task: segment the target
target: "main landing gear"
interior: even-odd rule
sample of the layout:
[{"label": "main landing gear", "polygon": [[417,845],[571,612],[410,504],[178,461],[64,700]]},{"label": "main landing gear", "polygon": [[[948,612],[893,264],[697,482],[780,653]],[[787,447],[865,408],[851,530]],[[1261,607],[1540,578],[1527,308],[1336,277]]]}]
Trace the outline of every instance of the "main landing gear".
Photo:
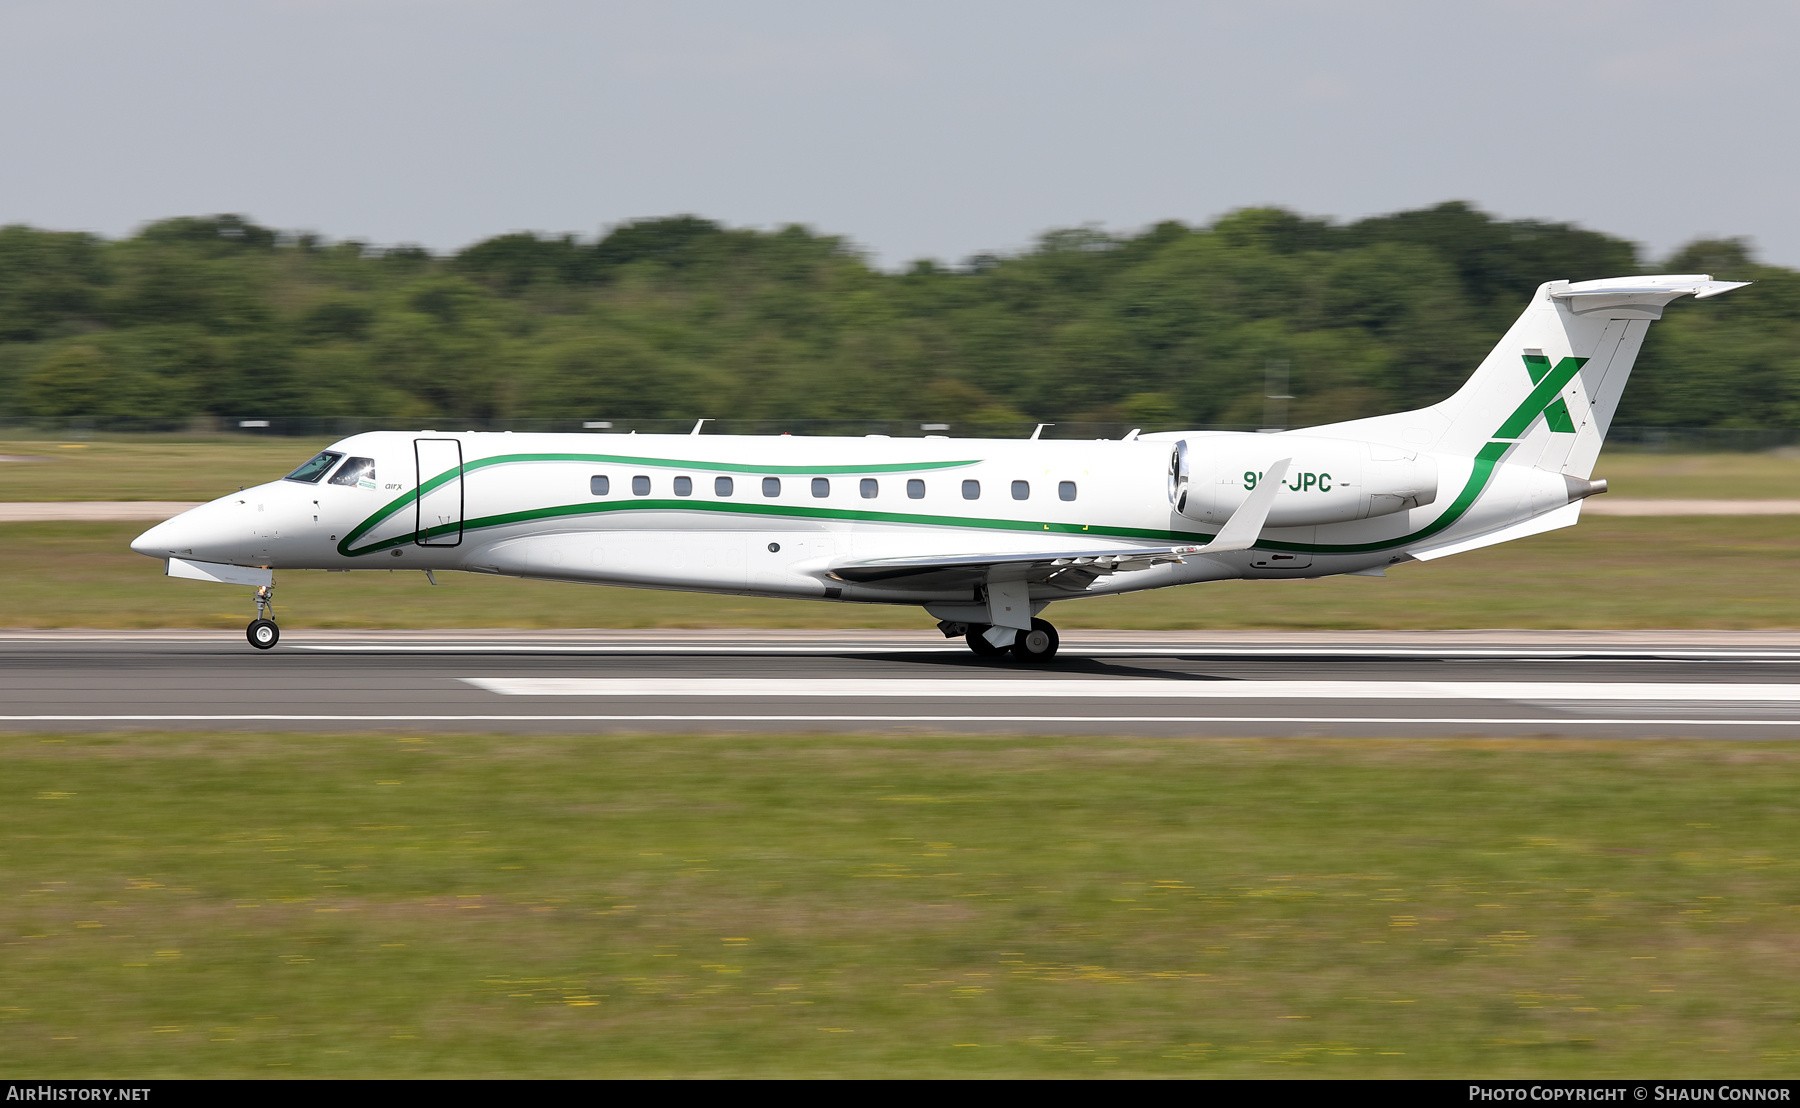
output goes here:
[{"label": "main landing gear", "polygon": [[1012,649],[1014,657],[1021,662],[1042,663],[1050,661],[1058,651],[1060,640],[1057,631],[1048,621],[1033,618],[1031,629],[1017,633]]},{"label": "main landing gear", "polygon": [[272,649],[279,640],[279,628],[272,618],[266,618],[273,613],[273,585],[259,586],[256,593],[257,618],[246,627],[246,637],[252,647],[262,650]]},{"label": "main landing gear", "polygon": [[1053,625],[1043,619],[1033,619],[1031,629],[1024,631],[1015,631],[1010,642],[998,646],[988,637],[989,625],[965,624],[964,638],[973,653],[983,658],[997,658],[1009,654],[1017,661],[1036,664],[1048,662],[1055,656],[1059,647],[1059,636]]}]

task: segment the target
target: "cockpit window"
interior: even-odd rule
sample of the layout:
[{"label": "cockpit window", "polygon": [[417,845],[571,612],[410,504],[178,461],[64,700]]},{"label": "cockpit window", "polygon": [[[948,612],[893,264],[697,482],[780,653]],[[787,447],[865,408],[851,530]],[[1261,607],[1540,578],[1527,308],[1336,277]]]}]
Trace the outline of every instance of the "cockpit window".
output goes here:
[{"label": "cockpit window", "polygon": [[375,477],[375,465],[373,459],[360,457],[350,457],[330,479],[329,483],[335,485],[355,486],[361,484],[367,487],[374,487]]},{"label": "cockpit window", "polygon": [[285,479],[308,483],[317,483],[331,467],[343,457],[341,453],[323,451],[287,475]]}]

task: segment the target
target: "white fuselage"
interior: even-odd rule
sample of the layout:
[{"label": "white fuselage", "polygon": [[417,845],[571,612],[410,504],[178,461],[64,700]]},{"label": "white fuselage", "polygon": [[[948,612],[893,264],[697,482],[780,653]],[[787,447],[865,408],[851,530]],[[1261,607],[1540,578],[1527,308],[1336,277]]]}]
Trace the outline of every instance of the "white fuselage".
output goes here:
[{"label": "white fuselage", "polygon": [[[285,478],[216,500],[150,529],[131,544],[178,576],[257,586],[260,613],[277,569],[445,569],[650,588],[925,606],[947,634],[967,634],[972,648],[1048,660],[1056,651],[1054,629],[1035,616],[1052,601],[1232,578],[1290,578],[1377,572],[1391,563],[1438,558],[1575,524],[1583,498],[1606,488],[1590,475],[1647,329],[1673,299],[1710,297],[1742,286],[1701,275],[1657,275],[1541,284],[1518,319],[1455,394],[1428,407],[1278,434],[1176,432],[1108,441],[377,432],[345,438]],[[262,618],[246,629],[254,646],[273,646],[275,624]]]},{"label": "white fuselage", "polygon": [[[408,569],[457,570],[616,585],[811,599],[943,605],[978,602],[973,590],[920,578],[858,583],[832,577],[832,566],[852,560],[980,553],[1132,549],[1209,541],[1218,527],[1177,513],[1171,471],[1172,442],[456,433],[373,432],[338,441],[329,452],[374,463],[356,482],[281,479],[221,498],[150,530],[132,548],[153,556],[278,569]],[[1405,546],[1456,509],[1456,530],[1487,529],[1569,502],[1559,477],[1505,466],[1482,476],[1477,498],[1453,505],[1452,497],[1472,480],[1469,458],[1434,459],[1445,493],[1432,504],[1339,523],[1268,528],[1255,550],[1197,556],[1083,582],[1032,584],[1033,603],[1228,578],[1292,578],[1362,571],[1408,559]],[[1190,433],[1182,437],[1225,459],[1222,496],[1243,498],[1242,470],[1283,452],[1295,458],[1291,488],[1280,493],[1292,518],[1307,518],[1305,504],[1342,494],[1342,483],[1328,479],[1334,451],[1363,444],[1280,435]],[[329,476],[350,475],[348,462],[333,461]],[[1317,471],[1328,477],[1308,485],[1300,475]]]}]

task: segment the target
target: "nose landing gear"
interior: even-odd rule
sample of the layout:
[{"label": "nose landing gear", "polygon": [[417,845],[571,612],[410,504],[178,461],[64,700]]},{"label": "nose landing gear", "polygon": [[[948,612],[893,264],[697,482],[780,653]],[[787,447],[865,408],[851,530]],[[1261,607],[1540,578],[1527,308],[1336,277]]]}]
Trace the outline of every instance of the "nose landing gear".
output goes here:
[{"label": "nose landing gear", "polygon": [[279,628],[272,618],[266,618],[273,613],[273,584],[258,587],[255,599],[258,617],[246,627],[246,637],[252,647],[262,650],[272,649],[279,641]]}]

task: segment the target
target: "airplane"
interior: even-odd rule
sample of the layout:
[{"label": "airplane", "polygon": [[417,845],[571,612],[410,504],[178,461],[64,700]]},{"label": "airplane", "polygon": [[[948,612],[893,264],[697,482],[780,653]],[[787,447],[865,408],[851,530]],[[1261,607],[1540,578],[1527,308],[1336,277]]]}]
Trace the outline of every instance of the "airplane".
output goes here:
[{"label": "airplane", "polygon": [[1695,274],[1545,282],[1487,358],[1452,396],[1427,408],[1277,433],[1174,431],[1089,441],[996,439],[702,435],[704,419],[688,435],[374,432],[343,438],[280,479],[221,497],[152,527],[130,544],[133,551],[164,560],[167,576],[256,587],[257,618],[245,629],[250,646],[267,650],[280,640],[271,612],[275,570],[453,570],[580,583],[856,603],[916,605],[981,657],[1043,664],[1058,653],[1059,633],[1041,614],[1050,603],[1210,581],[1370,575],[1576,524],[1584,498],[1607,490],[1591,473],[1649,324],[1677,297],[1709,298],[1745,285]]}]

